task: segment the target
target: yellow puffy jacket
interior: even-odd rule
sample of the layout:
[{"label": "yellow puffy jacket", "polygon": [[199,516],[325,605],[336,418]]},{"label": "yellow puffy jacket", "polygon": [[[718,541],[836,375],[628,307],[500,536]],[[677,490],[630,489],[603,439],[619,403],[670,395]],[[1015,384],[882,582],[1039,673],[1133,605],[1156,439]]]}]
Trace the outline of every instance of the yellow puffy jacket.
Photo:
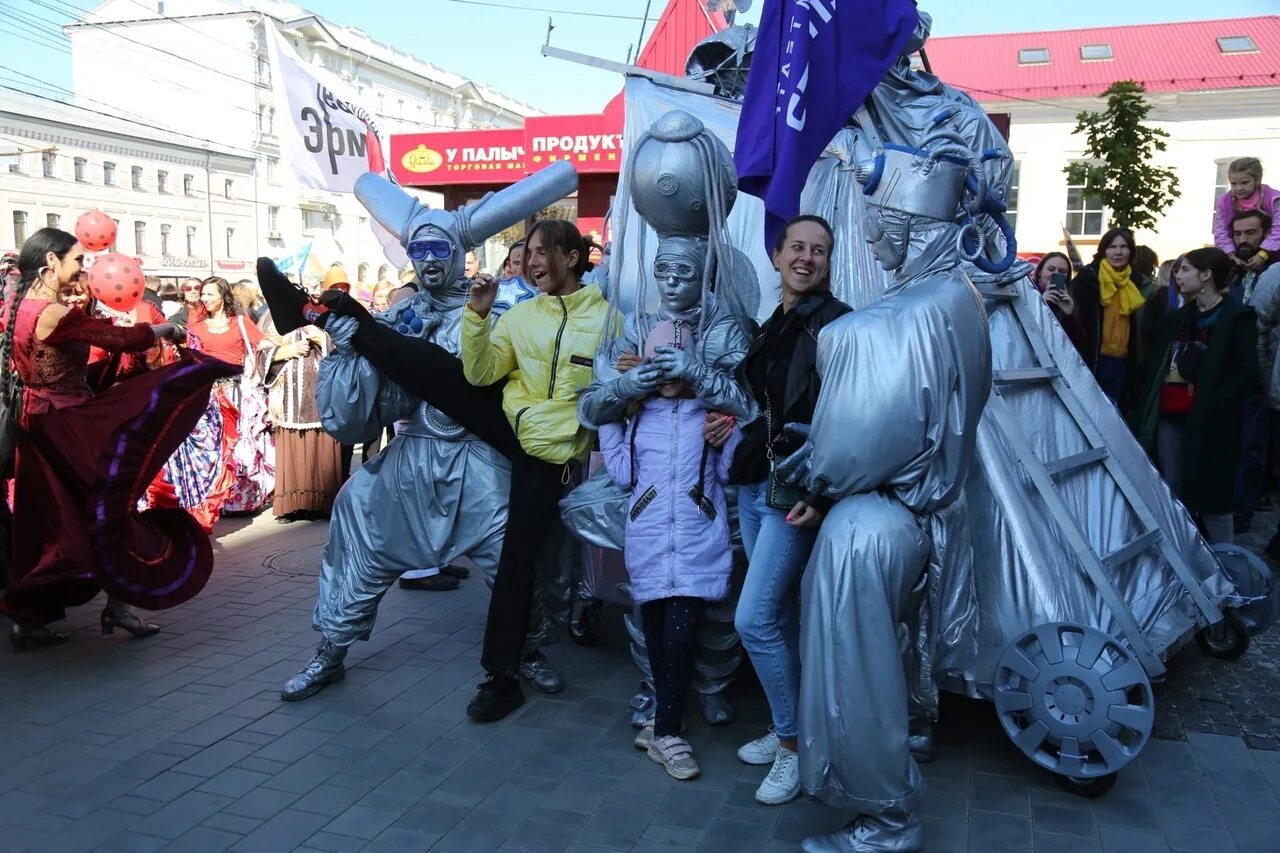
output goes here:
[{"label": "yellow puffy jacket", "polygon": [[577,414],[578,392],[592,383],[593,358],[602,341],[608,304],[598,286],[585,286],[566,297],[541,294],[512,307],[494,323],[465,308],[461,328],[461,355],[466,379],[473,385],[484,386],[509,378],[503,390],[503,409],[523,449],[532,456],[555,465],[586,457],[592,441],[591,433],[580,425]]}]

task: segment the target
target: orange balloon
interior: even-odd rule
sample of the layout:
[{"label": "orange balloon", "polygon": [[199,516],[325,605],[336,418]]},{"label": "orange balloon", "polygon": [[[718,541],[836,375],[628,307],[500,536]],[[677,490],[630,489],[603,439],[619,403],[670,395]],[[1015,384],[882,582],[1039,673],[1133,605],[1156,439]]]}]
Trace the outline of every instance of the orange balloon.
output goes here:
[{"label": "orange balloon", "polygon": [[117,233],[117,227],[113,219],[100,210],[92,210],[78,216],[75,227],[75,235],[80,243],[89,251],[101,251],[110,247],[115,241]]},{"label": "orange balloon", "polygon": [[109,253],[94,260],[88,270],[88,284],[91,294],[104,306],[117,311],[129,311],[141,301],[144,290],[144,274],[141,266],[135,259],[120,253]]}]

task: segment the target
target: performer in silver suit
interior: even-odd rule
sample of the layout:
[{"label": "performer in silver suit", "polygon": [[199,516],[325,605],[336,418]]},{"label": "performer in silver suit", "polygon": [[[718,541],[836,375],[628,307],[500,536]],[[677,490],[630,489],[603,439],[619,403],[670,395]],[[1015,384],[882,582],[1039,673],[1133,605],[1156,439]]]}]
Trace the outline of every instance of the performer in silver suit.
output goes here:
[{"label": "performer in silver suit", "polygon": [[[650,277],[641,270],[633,293],[622,294],[625,258],[612,246],[607,247],[612,307],[635,306],[624,318],[621,334],[603,344],[595,359],[593,384],[579,398],[579,420],[592,428],[622,418],[630,404],[653,392],[661,382],[674,376],[685,378],[708,409],[746,422],[755,416],[755,404],[737,375],[750,343],[748,297],[759,292],[752,266],[725,238],[725,220],[736,198],[736,180],[728,150],[698,119],[678,109],[661,116],[635,145],[628,159],[624,181],[631,205],[659,237]],[[733,708],[723,696],[742,658],[741,646],[733,626],[734,599],[706,611],[700,630],[693,685],[704,718],[714,726],[732,722]],[[633,724],[639,729],[653,716],[653,683],[638,614],[628,618],[633,657],[641,671],[641,690],[632,700]],[[669,349],[647,364],[638,357],[649,333],[663,319],[687,325],[698,341],[690,350]],[[657,289],[657,313],[647,311],[649,286]],[[621,525],[616,532],[616,547],[621,547]]]},{"label": "performer in silver suit", "polygon": [[835,834],[805,841],[809,851],[922,851],[922,826],[914,812],[925,788],[908,746],[908,675],[901,652],[903,623],[912,623],[926,569],[936,549],[968,547],[965,537],[956,537],[953,506],[974,463],[977,424],[991,388],[991,354],[985,310],[979,295],[960,270],[959,219],[966,181],[978,167],[967,149],[942,135],[923,149],[877,151],[875,163],[859,166],[857,174],[869,202],[868,237],[878,261],[896,275],[885,299],[830,323],[819,336],[819,370],[825,380],[806,448],[788,461],[813,490],[839,500],[823,524],[802,583],[802,680],[800,702],[800,772],[804,789],[832,805],[856,811],[859,817]]},{"label": "performer in silver suit", "polygon": [[[400,420],[403,424],[385,450],[356,471],[343,487],[334,505],[327,544],[321,558],[320,588],[312,625],[324,636],[311,662],[285,684],[280,697],[288,702],[305,698],[345,676],[343,662],[350,644],[369,637],[381,598],[403,573],[427,566],[445,566],[464,555],[478,564],[492,584],[502,546],[511,468],[506,457],[381,374],[350,346],[355,324],[329,328],[335,351],[321,364],[317,397],[324,428],[341,442],[358,443]],[[418,275],[419,291],[377,318],[401,333],[432,341],[458,354],[461,319],[472,281],[463,276],[463,253],[503,228],[535,212],[546,201],[511,196],[524,182],[457,212],[429,209],[380,176],[368,173],[357,182],[356,195],[378,222],[400,236]],[[520,673],[538,690],[555,693],[564,688],[563,678],[538,650],[553,641],[568,605],[567,577],[557,541],[539,555],[540,578]],[[520,282],[500,286],[493,317],[530,295]],[[546,175],[525,180],[547,182]]]}]

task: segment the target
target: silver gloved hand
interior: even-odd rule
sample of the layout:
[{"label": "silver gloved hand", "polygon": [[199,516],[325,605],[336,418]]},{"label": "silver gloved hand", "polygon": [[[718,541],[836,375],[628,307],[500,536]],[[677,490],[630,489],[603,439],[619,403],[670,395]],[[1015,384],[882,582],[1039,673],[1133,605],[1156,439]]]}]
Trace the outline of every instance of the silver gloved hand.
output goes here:
[{"label": "silver gloved hand", "polygon": [[343,316],[339,317],[332,317],[325,325],[325,330],[330,336],[335,352],[348,356],[357,355],[353,344],[355,335],[358,328],[358,322],[354,317]]},{"label": "silver gloved hand", "polygon": [[701,362],[692,351],[667,345],[663,345],[656,348],[652,363],[661,368],[667,381],[682,380],[693,382],[699,377],[702,369]]},{"label": "silver gloved hand", "polygon": [[783,426],[782,434],[801,441],[800,447],[777,462],[775,468],[777,474],[786,484],[806,489],[809,476],[813,451],[813,445],[809,437],[811,428],[809,424],[797,423],[788,423]]},{"label": "silver gloved hand", "polygon": [[611,382],[613,394],[620,400],[629,401],[643,398],[654,392],[666,380],[661,369],[655,364],[651,362],[645,362],[622,373]]}]

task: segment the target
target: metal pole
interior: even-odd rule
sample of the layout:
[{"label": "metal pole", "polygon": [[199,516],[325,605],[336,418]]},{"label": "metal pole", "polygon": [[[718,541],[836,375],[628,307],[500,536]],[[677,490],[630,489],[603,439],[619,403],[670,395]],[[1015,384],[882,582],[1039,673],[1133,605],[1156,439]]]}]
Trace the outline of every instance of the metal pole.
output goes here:
[{"label": "metal pole", "polygon": [[639,37],[636,43],[636,55],[637,61],[643,46],[644,35],[651,4],[651,0],[646,0],[646,5],[644,14],[642,20]]}]

